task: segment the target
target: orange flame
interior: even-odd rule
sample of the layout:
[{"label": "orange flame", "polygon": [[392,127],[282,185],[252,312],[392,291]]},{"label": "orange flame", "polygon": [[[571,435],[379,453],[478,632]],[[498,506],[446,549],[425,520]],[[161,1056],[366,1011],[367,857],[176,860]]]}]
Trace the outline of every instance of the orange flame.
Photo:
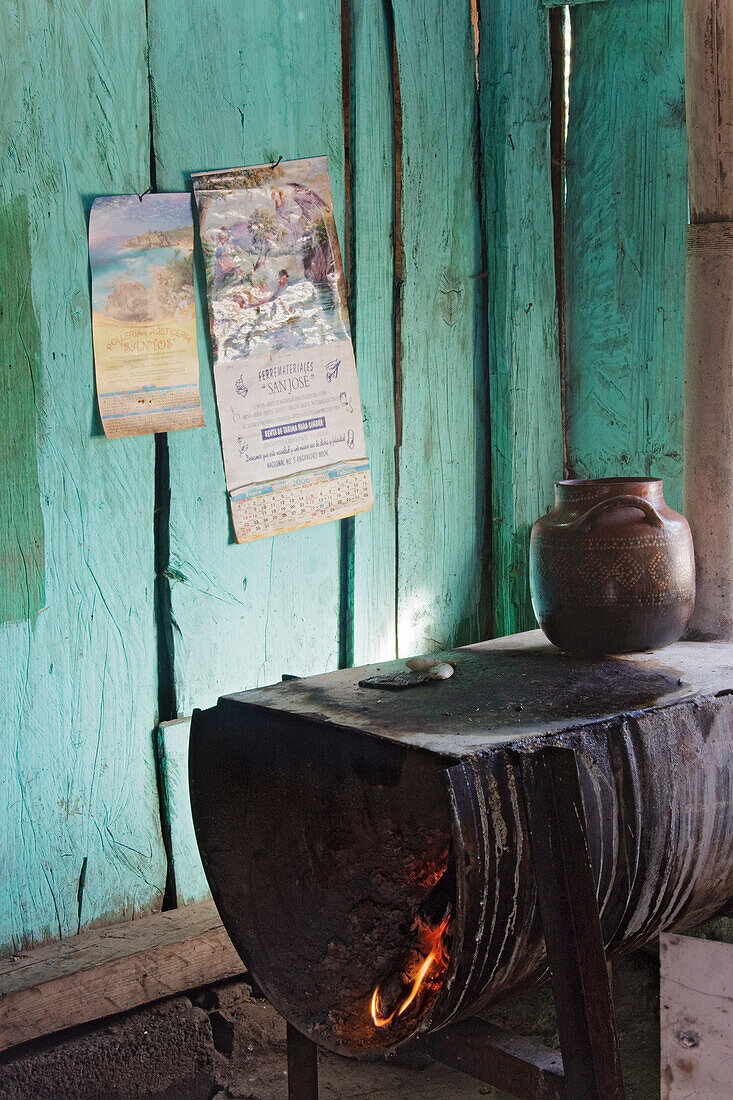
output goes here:
[{"label": "orange flame", "polygon": [[394,1018],[402,1015],[414,1001],[426,977],[432,968],[433,964],[437,962],[443,971],[447,965],[447,956],[443,940],[444,934],[451,919],[448,913],[436,930],[432,929],[418,919],[417,923],[422,943],[433,947],[420,966],[412,981],[410,992],[394,1010],[387,1016],[381,1016],[378,1006],[379,998],[379,986],[375,987],[371,1000],[370,1009],[373,1022],[376,1027],[381,1028],[390,1024]]}]

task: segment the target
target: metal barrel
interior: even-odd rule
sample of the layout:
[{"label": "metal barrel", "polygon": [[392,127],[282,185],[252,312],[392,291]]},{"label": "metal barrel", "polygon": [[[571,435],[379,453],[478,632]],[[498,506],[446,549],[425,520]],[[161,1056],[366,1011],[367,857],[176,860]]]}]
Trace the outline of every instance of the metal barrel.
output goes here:
[{"label": "metal barrel", "polygon": [[[610,952],[635,950],[664,930],[691,927],[715,913],[733,897],[733,698],[721,692],[478,751],[460,759],[316,720],[282,714],[263,706],[241,706],[234,696],[193,717],[190,759],[191,798],[198,841],[213,894],[227,930],[258,985],[282,1015],[321,1046],[360,1058],[391,1051],[418,1035],[480,1010],[495,998],[544,975],[545,960],[519,776],[518,754],[551,744],[573,747],[578,761],[590,851],[605,942]],[[369,1012],[372,993],[419,963],[416,925],[450,905],[449,961],[439,983],[428,981],[403,1016],[377,1028]]]}]

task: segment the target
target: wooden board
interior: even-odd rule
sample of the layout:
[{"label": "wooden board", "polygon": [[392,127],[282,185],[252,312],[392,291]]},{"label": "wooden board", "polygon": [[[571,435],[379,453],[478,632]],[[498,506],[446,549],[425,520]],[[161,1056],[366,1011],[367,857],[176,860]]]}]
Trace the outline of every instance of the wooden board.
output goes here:
[{"label": "wooden board", "polygon": [[731,352],[733,333],[733,172],[733,6],[726,0],[684,0],[685,91],[688,151],[689,225],[687,229],[685,316],[684,500],[696,551],[696,602],[689,629],[691,637],[733,639],[733,391]]},{"label": "wooden board", "polygon": [[665,478],[665,497],[672,508],[681,508],[684,281],[687,210],[682,0],[616,0],[612,3],[583,5],[573,10],[567,174],[566,298],[567,302],[567,442],[569,467],[576,477],[655,475]]},{"label": "wooden board", "polygon": [[733,100],[732,48],[730,38],[730,5],[724,0],[688,0],[684,5],[685,33],[685,85],[689,163],[688,168],[690,224],[733,221],[733,181],[729,167],[733,158],[733,127],[731,119]]},{"label": "wooden board", "polygon": [[0,482],[0,543],[4,548],[0,560],[0,623],[35,620],[44,602],[45,572],[44,530],[40,499],[36,429],[37,416],[42,415],[42,391],[36,396],[34,380],[41,368],[40,334],[30,281],[31,263],[30,221],[27,195],[21,194],[0,206],[0,286],[3,292],[0,385],[0,457],[4,474]]},{"label": "wooden board", "polygon": [[370,511],[354,518],[350,566],[353,578],[351,617],[351,652],[346,654],[347,663],[364,663],[396,656],[395,590],[396,577],[395,416],[394,411],[395,329],[394,293],[395,165],[391,35],[382,0],[352,0],[350,7],[351,76],[350,87],[350,192],[351,202],[349,286],[352,326],[364,419],[365,438],[372,471],[374,505]]},{"label": "wooden board", "polygon": [[401,240],[403,257],[398,389],[398,517],[397,621],[399,653],[410,654],[467,642],[486,633],[482,603],[482,555],[487,473],[485,423],[486,389],[484,318],[482,314],[482,257],[476,156],[477,98],[474,71],[474,40],[469,5],[462,0],[446,0],[442,3],[396,3],[394,11],[401,108]]},{"label": "wooden board", "polygon": [[[566,1096],[563,1078],[563,1061],[559,1052],[519,1035],[473,1017],[456,1023],[431,1033],[427,1040],[427,1046],[432,1058],[479,1079],[490,1081],[494,1088],[511,1089],[515,1095],[533,1097],[537,1100],[563,1100]],[[479,1090],[479,1094],[492,1094],[493,1090]]]},{"label": "wooden board", "polygon": [[733,1062],[733,1019],[730,1008],[733,997],[733,945],[663,933],[660,937],[660,1020],[661,1042],[661,1100],[683,1100],[692,1096],[697,1100],[718,1100],[731,1094],[731,1066]]},{"label": "wooden board", "polygon": [[491,426],[492,550],[494,633],[500,636],[535,625],[530,601],[528,573],[529,535],[533,522],[553,505],[553,481],[562,475],[563,457],[549,141],[550,109],[549,15],[535,0],[497,0],[481,6],[479,70],[481,82],[481,146],[488,267],[489,316],[488,327]]},{"label": "wooden board", "polygon": [[158,749],[164,798],[164,804],[170,848],[172,878],[175,889],[176,904],[181,907],[210,898],[210,892],[201,861],[192,821],[188,777],[188,754],[190,727],[190,717],[174,721],[162,723],[158,731]]},{"label": "wooden board", "polygon": [[[341,75],[340,3],[336,0],[305,4],[298,0],[260,0],[243,11],[240,0],[192,0],[183,7],[174,0],[149,0],[148,13],[157,186],[161,191],[187,188],[190,171],[328,154],[339,237],[344,240],[344,152]],[[169,436],[171,489],[170,568],[177,706],[179,715],[214,701],[221,692],[279,680],[283,673],[304,674],[336,667],[339,653],[340,526],[333,523],[245,545],[235,545],[231,532],[207,345],[203,332],[199,344],[202,399],[207,427]],[[198,283],[199,317],[206,318],[200,269]]]},{"label": "wooden board", "polygon": [[74,1026],[125,1011],[150,1001],[241,974],[244,968],[222,925],[212,901],[157,914],[97,932],[85,932],[68,942],[58,943],[0,960],[0,1050]]},{"label": "wooden board", "polygon": [[51,936],[69,936],[88,923],[121,920],[159,905],[165,878],[152,740],[157,698],[153,606],[154,447],[150,436],[107,442],[102,433],[95,407],[89,295],[86,211],[95,195],[139,192],[149,186],[144,2],[10,0],[4,9],[0,36],[5,59],[0,144],[5,151],[0,187],[3,387],[13,393],[2,436],[11,431],[23,442],[3,474],[13,486],[12,538],[2,544],[14,555],[12,607],[4,600],[5,621],[0,627],[0,693],[3,736],[0,751],[0,811],[3,837],[0,864],[0,950],[13,950]]}]

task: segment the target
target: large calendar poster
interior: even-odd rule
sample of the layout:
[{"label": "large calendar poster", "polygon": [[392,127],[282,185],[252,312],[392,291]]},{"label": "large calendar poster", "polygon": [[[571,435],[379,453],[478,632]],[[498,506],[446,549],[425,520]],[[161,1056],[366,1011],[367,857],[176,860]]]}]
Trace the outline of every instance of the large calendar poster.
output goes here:
[{"label": "large calendar poster", "polygon": [[193,177],[206,264],[215,379],[227,486],[237,541],[242,542],[356,514],[369,508],[373,501],[356,370],[345,300],[342,265],[335,227],[326,157],[200,174]]}]

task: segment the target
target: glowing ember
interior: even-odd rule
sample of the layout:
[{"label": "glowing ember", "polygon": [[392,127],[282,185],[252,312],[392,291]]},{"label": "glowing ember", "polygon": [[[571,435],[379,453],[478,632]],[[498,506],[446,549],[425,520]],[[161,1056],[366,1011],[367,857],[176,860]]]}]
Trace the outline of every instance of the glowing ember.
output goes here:
[{"label": "glowing ember", "polygon": [[372,996],[370,1008],[373,1021],[376,1027],[385,1027],[391,1022],[395,1014],[395,1010],[387,1017],[382,1017],[378,1011],[378,1001],[379,987],[377,986],[374,991]]},{"label": "glowing ember", "polygon": [[410,991],[397,1007],[387,1016],[382,1016],[379,1011],[379,986],[376,987],[372,995],[370,1007],[371,1015],[374,1025],[379,1028],[389,1025],[395,1017],[401,1016],[413,1002],[431,969],[435,971],[435,977],[441,977],[447,967],[448,958],[444,943],[444,936],[450,921],[450,914],[447,914],[436,929],[432,929],[417,917],[416,923],[419,935],[421,953],[429,952],[412,978]]}]

